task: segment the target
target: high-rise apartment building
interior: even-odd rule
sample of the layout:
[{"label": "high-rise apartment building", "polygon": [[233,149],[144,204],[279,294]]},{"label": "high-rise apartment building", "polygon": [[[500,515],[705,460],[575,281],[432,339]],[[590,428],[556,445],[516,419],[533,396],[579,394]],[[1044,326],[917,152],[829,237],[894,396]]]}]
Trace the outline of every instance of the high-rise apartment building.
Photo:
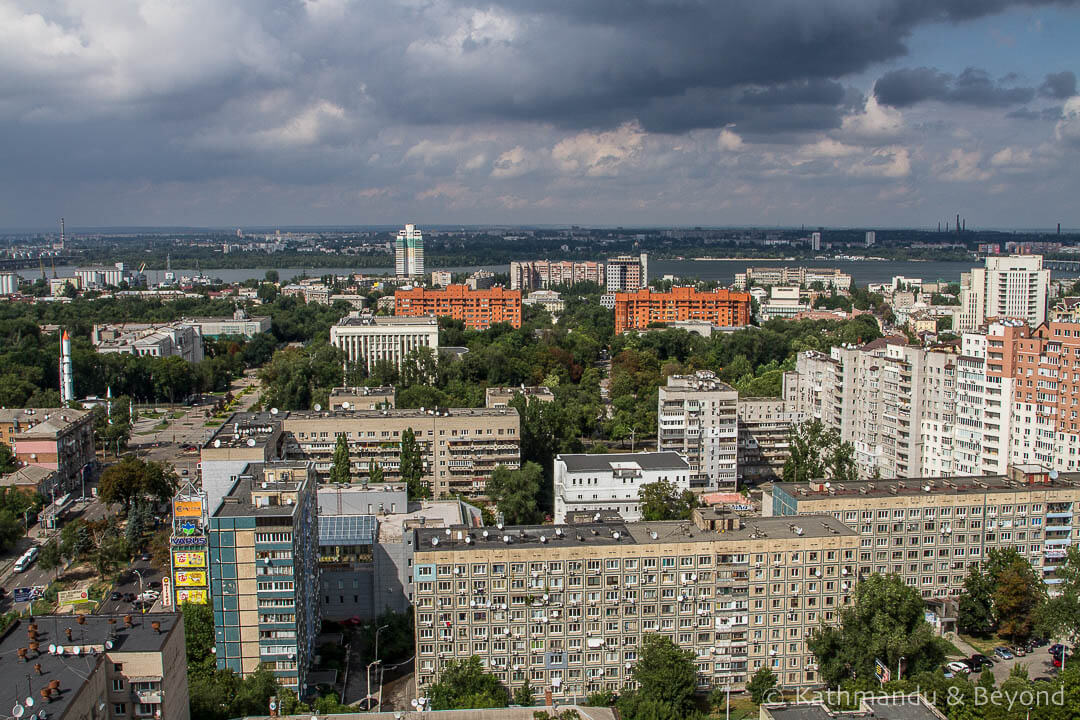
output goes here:
[{"label": "high-rise apartment building", "polygon": [[792,428],[801,422],[801,417],[791,404],[782,398],[762,397],[739,397],[737,405],[738,435],[737,458],[738,478],[740,482],[755,483],[773,480],[781,476],[784,465],[790,454],[789,434]]},{"label": "high-rise apartment building", "polygon": [[568,522],[568,516],[576,513],[589,514],[605,511],[617,512],[625,521],[636,521],[641,519],[639,492],[641,486],[658,482],[669,482],[678,493],[690,489],[690,466],[686,459],[676,452],[641,452],[608,454],[559,454],[554,461],[554,520],[556,524]]},{"label": "high-rise apartment building", "polygon": [[787,689],[821,682],[805,640],[822,622],[833,623],[850,598],[860,537],[830,515],[794,519],[741,516],[707,508],[696,510],[692,521],[509,527],[483,530],[466,527],[416,530],[413,568],[416,628],[416,679],[420,692],[431,685],[449,661],[479,656],[481,664],[514,690],[528,681],[534,688],[550,689],[555,699],[578,697],[600,691],[623,692],[633,687],[632,670],[643,634],[660,632],[694,654],[699,688],[729,685],[739,689],[759,667],[770,667]]},{"label": "high-rise apartment building", "polygon": [[700,371],[692,375],[668,377],[666,385],[659,388],[658,405],[658,450],[681,453],[690,464],[690,485],[694,488],[734,491],[737,486],[738,427],[737,416],[738,393],[733,387],[717,379],[712,372]]},{"label": "high-rise apartment building", "polygon": [[785,516],[829,514],[860,534],[857,571],[859,579],[871,573],[896,574],[928,599],[960,595],[969,569],[983,563],[991,549],[1013,549],[1030,562],[1050,587],[1062,581],[1057,573],[1068,546],[1080,540],[1080,529],[1074,529],[1080,510],[1080,473],[1052,475],[1044,466],[1010,466],[1005,475],[958,476],[827,484],[820,480],[807,483],[775,483],[763,493],[762,512],[768,516]]},{"label": "high-rise apartment building", "polygon": [[871,247],[875,245],[876,241],[876,231],[866,231],[864,240],[865,242],[865,247]]},{"label": "high-rise apartment building", "polygon": [[811,251],[820,251],[822,246],[822,232],[812,232],[811,235]]},{"label": "high-rise apartment building", "polygon": [[520,329],[522,300],[520,291],[497,286],[486,290],[472,290],[464,285],[451,285],[444,289],[435,290],[416,287],[409,289],[400,289],[395,292],[395,317],[405,317],[446,316],[463,321],[468,328],[485,329],[496,323],[507,323]]},{"label": "high-rise apartment building", "polygon": [[638,256],[619,256],[611,258],[606,261],[605,274],[607,292],[631,292],[648,287],[648,258],[646,253],[642,253]]},{"label": "high-rise apartment building", "polygon": [[280,684],[304,695],[319,628],[319,530],[315,479],[307,462],[289,462],[250,465],[241,473],[210,518],[209,540],[217,667],[231,670],[246,676],[263,665],[271,669]]},{"label": "high-rise apartment building", "polygon": [[621,333],[627,330],[646,330],[650,324],[689,320],[703,320],[723,327],[744,326],[750,323],[750,295],[724,289],[702,292],[690,287],[673,287],[670,292],[662,293],[646,288],[633,292],[615,292],[615,332]]},{"label": "high-rise apartment building", "polygon": [[424,268],[424,244],[422,232],[414,224],[406,224],[404,229],[398,232],[395,247],[395,257],[396,277],[401,278],[407,278],[422,279],[425,273]]},{"label": "high-rise apartment building", "polygon": [[1046,320],[1048,294],[1050,279],[1050,271],[1043,268],[1043,257],[1038,255],[1014,255],[1010,256],[987,256],[984,268],[973,268],[971,272],[962,274],[960,299],[961,305],[954,318],[954,329],[961,331],[970,331],[980,328],[987,320],[1000,319],[1019,319],[1034,327]]},{"label": "high-rise apartment building", "polygon": [[438,353],[438,321],[433,317],[392,317],[367,315],[359,312],[352,312],[330,328],[330,343],[344,352],[348,363],[361,365],[369,374],[380,361],[390,363],[399,369],[403,360],[415,350],[426,347]]}]

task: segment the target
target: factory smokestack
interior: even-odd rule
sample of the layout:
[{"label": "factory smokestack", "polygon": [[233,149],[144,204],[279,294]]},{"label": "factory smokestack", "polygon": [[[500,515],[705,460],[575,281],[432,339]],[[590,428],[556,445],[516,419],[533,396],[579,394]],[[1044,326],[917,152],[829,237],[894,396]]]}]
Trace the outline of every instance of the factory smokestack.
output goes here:
[{"label": "factory smokestack", "polygon": [[964,218],[962,222],[962,231],[966,231],[966,218]]},{"label": "factory smokestack", "polygon": [[956,218],[955,231],[959,234],[961,230],[961,224],[959,213],[957,213]]},{"label": "factory smokestack", "polygon": [[60,385],[62,401],[65,405],[74,402],[74,396],[73,377],[70,339],[67,331],[63,329],[60,344]]},{"label": "factory smokestack", "polygon": [[1057,225],[1057,235],[1060,235],[1061,233],[1060,222],[1058,222]]}]

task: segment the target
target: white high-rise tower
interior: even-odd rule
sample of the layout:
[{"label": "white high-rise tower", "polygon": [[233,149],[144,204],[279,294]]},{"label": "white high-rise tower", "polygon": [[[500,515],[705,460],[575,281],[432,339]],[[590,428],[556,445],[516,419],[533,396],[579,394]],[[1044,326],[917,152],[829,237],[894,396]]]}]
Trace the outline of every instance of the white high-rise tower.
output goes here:
[{"label": "white high-rise tower", "polygon": [[405,228],[398,233],[396,241],[396,275],[400,278],[422,278],[424,274],[424,248],[422,232],[414,224],[406,224]]}]

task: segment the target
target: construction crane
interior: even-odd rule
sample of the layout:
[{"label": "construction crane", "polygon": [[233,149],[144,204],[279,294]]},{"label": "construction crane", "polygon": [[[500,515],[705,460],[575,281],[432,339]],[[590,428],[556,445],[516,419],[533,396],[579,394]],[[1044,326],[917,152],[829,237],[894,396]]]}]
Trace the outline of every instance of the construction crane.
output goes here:
[{"label": "construction crane", "polygon": [[143,262],[140,267],[138,271],[139,274],[141,274],[145,271],[146,267],[147,267],[146,262]]}]

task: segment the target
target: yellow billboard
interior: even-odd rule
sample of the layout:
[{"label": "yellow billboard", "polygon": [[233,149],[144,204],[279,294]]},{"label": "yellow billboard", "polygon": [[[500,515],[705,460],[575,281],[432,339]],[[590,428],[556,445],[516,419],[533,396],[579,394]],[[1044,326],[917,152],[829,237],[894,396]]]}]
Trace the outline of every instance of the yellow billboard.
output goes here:
[{"label": "yellow billboard", "polygon": [[173,507],[173,511],[174,517],[202,517],[202,505],[201,501],[197,501],[174,500]]},{"label": "yellow billboard", "polygon": [[206,567],[206,552],[175,552],[173,555],[173,561],[174,567],[197,568],[202,568]]},{"label": "yellow billboard", "polygon": [[177,587],[207,586],[207,573],[204,571],[176,571],[175,576],[175,583]]},{"label": "yellow billboard", "polygon": [[178,605],[186,602],[196,604],[206,604],[208,600],[208,595],[206,589],[177,589],[176,593]]}]

